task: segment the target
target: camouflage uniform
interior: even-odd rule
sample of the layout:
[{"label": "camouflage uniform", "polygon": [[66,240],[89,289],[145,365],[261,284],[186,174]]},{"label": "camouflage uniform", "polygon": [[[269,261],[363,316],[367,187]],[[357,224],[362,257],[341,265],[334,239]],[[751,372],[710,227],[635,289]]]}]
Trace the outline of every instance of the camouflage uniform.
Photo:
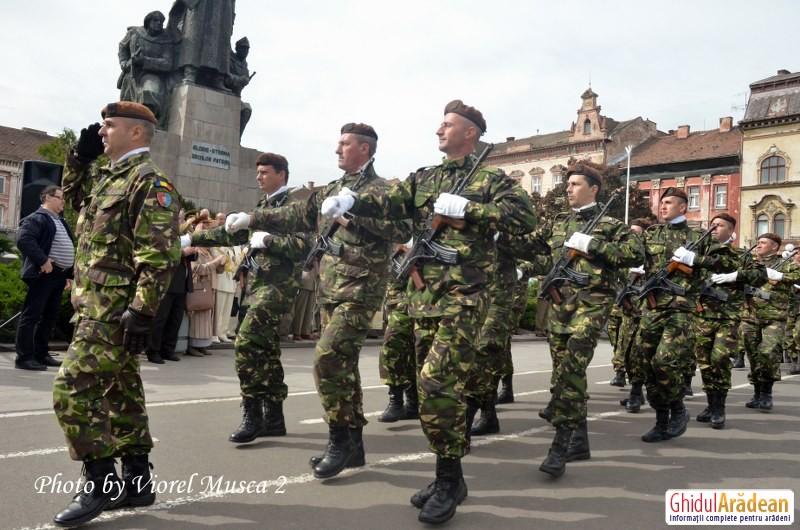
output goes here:
[{"label": "camouflage uniform", "polygon": [[[264,400],[268,402],[281,402],[285,400],[288,392],[280,359],[281,354],[278,328],[281,320],[289,311],[299,288],[303,260],[308,250],[303,234],[291,234],[285,236],[269,235],[266,248],[249,250],[248,255],[258,267],[248,273],[247,312],[239,328],[235,343],[235,365],[243,398]],[[197,232],[192,235],[192,245],[209,247],[216,246],[234,246],[248,243],[252,232],[245,230],[229,235],[222,226],[208,231]],[[286,203],[298,202],[287,188],[270,196],[264,195],[257,204],[258,209],[274,209]]]},{"label": "camouflage uniform", "polygon": [[625,356],[619,341],[620,337],[620,330],[624,316],[622,308],[614,303],[609,314],[606,326],[608,337],[613,350],[612,361],[612,365],[614,372],[625,372]]},{"label": "camouflage uniform", "polygon": [[387,286],[384,305],[384,312],[387,320],[384,335],[383,344],[379,353],[379,374],[382,381],[386,386],[408,388],[412,383],[416,387],[416,363],[414,347],[414,336],[413,321],[408,312],[408,302],[405,290],[405,282],[391,280]]},{"label": "camouflage uniform", "polygon": [[[636,339],[638,332],[641,315],[641,302],[633,296],[629,298],[631,305],[628,309],[620,308],[622,316],[617,337],[614,348],[614,356],[620,356],[623,361],[623,368],[626,374],[628,381],[631,385],[631,392],[641,396],[641,388],[644,383],[644,372],[642,364],[642,360]],[[626,284],[632,281],[641,283],[641,275],[635,274],[628,277]]]},{"label": "camouflage uniform", "polygon": [[76,460],[92,461],[111,457],[148,454],[153,444],[149,431],[144,394],[137,357],[123,348],[123,330],[120,324],[121,316],[128,307],[146,316],[154,316],[180,258],[177,194],[168,179],[154,164],[148,151],[104,167],[82,165],[75,156],[68,156],[63,182],[64,196],[79,213],[76,232],[79,238],[76,250],[75,281],[72,291],[74,336],[54,382],[53,393],[55,413],[66,437],[71,457]]},{"label": "camouflage uniform", "polygon": [[[319,300],[322,330],[315,349],[314,376],[325,413],[325,420],[331,425],[359,428],[368,423],[363,413],[362,393],[358,365],[358,356],[375,311],[379,308],[384,296],[392,242],[406,242],[410,236],[410,223],[406,221],[386,221],[355,216],[347,227],[339,227],[332,239],[343,247],[341,257],[326,253],[320,261]],[[277,233],[298,232],[325,232],[329,223],[321,216],[320,205],[325,198],[336,195],[344,186],[352,189],[359,179],[360,174],[346,174],[339,179],[330,183],[303,202],[289,204],[277,209],[258,209],[254,211],[250,229]],[[378,176],[370,163],[365,170],[363,184],[356,191],[373,194],[381,194],[388,188],[386,181]]]},{"label": "camouflage uniform", "polygon": [[794,332],[798,325],[798,315],[800,312],[800,299],[797,288],[793,288],[787,313],[786,330],[783,347],[784,357],[789,362],[796,363],[798,356],[798,352]]},{"label": "camouflage uniform", "polygon": [[[409,313],[414,320],[416,349],[419,371],[420,419],[432,451],[441,457],[461,458],[466,452],[464,387],[475,358],[475,346],[485,311],[488,294],[486,287],[496,258],[492,239],[496,229],[519,234],[528,232],[534,228],[535,218],[526,193],[498,169],[481,166],[460,195],[470,200],[465,211],[466,227],[461,231],[445,227],[436,242],[458,250],[459,264],[447,265],[434,260],[426,261],[420,271],[426,288],[417,291],[412,281],[408,282]],[[350,212],[377,218],[412,219],[415,239],[424,233],[433,216],[433,204],[439,195],[453,189],[454,183],[472,168],[473,158],[463,158],[456,160],[444,160],[441,165],[420,169],[382,194],[359,194]]]}]

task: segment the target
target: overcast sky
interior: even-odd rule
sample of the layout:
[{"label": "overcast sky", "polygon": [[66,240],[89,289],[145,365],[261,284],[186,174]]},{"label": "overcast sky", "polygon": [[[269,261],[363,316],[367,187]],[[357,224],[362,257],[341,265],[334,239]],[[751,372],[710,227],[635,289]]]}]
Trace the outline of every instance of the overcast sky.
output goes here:
[{"label": "overcast sky", "polygon": [[[342,0],[281,2],[237,0],[233,42],[246,35],[252,44],[248,64],[257,74],[243,94],[255,110],[242,142],[247,147],[286,154],[290,162],[292,184],[328,181],[339,176],[334,151],[340,125],[353,120],[372,124],[380,136],[376,166],[382,177],[403,177],[418,167],[439,162],[435,133],[445,103],[457,97],[481,110],[488,122],[488,141],[566,130],[575,118],[581,94],[591,82],[605,115],[620,120],[641,116],[653,120],[664,131],[689,123],[693,130],[716,127],[720,116],[742,117],[749,83],[784,69],[800,70],[800,41],[794,34],[800,13],[800,1],[547,1],[348,1]],[[55,135],[65,127],[77,129],[97,120],[101,106],[119,98],[116,83],[119,72],[116,47],[130,25],[141,25],[146,12],[157,9],[168,14],[172,0],[3,0],[0,5],[2,63],[4,74],[0,82],[0,125],[41,129]]]}]

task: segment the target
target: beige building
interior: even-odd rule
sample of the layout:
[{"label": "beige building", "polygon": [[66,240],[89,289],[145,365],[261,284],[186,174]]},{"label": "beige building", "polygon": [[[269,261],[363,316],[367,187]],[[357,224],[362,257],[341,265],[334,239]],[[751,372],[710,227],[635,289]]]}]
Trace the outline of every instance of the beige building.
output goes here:
[{"label": "beige building", "polygon": [[796,207],[800,202],[800,166],[793,161],[800,162],[800,72],[792,73],[787,70],[779,70],[776,75],[750,84],[751,92],[744,117],[740,124],[743,135],[741,177],[740,233],[742,245],[748,247],[754,243],[758,235],[765,232],[775,232],[785,239],[796,243],[800,237],[800,213]]},{"label": "beige building", "polygon": [[650,138],[662,134],[658,131],[654,122],[640,117],[625,121],[618,121],[602,115],[597,95],[590,87],[581,96],[582,103],[577,112],[577,118],[567,130],[517,139],[511,136],[504,142],[496,143],[494,149],[488,158],[488,163],[501,168],[508,174],[519,179],[524,189],[544,195],[563,180],[563,175],[570,160],[590,160],[597,163],[614,164],[626,158],[625,145],[636,146]]},{"label": "beige building", "polygon": [[16,230],[19,220],[20,196],[23,160],[45,160],[38,153],[38,147],[55,139],[43,131],[26,128],[19,129],[8,127],[0,126],[0,231],[7,232]]}]

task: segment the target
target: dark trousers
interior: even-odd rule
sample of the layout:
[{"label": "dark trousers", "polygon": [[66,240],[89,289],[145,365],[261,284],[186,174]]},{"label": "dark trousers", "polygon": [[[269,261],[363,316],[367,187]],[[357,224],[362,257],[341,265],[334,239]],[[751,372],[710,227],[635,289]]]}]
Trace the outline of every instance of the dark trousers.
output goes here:
[{"label": "dark trousers", "polygon": [[154,322],[149,348],[149,352],[170,356],[175,353],[179,331],[185,310],[185,305],[186,293],[174,293],[168,292],[162,300],[159,306]]},{"label": "dark trousers", "polygon": [[18,360],[36,359],[41,361],[48,353],[48,345],[50,336],[57,320],[61,302],[61,297],[65,287],[67,278],[64,270],[54,268],[53,272],[41,276],[35,279],[23,279],[28,286],[28,290],[20,317],[18,322],[16,338],[16,351]]}]

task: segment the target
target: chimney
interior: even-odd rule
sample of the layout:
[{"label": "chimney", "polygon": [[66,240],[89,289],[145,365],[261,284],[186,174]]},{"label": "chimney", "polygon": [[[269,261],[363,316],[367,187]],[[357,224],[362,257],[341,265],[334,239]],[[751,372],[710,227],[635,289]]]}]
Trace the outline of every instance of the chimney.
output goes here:
[{"label": "chimney", "polygon": [[730,132],[732,128],[733,122],[733,118],[729,116],[720,118],[719,123],[720,123],[719,132],[722,133]]},{"label": "chimney", "polygon": [[675,134],[677,139],[683,139],[688,138],[690,129],[690,125],[680,125],[677,130]]},{"label": "chimney", "polygon": [[506,142],[511,142],[515,140],[515,137],[513,136],[509,136],[507,137],[506,138]]},{"label": "chimney", "polygon": [[789,70],[783,69],[781,69],[777,71],[777,75],[787,75],[791,73]]},{"label": "chimney", "polygon": [[313,189],[314,187],[314,181],[308,181],[306,185],[307,188],[309,189]]}]

